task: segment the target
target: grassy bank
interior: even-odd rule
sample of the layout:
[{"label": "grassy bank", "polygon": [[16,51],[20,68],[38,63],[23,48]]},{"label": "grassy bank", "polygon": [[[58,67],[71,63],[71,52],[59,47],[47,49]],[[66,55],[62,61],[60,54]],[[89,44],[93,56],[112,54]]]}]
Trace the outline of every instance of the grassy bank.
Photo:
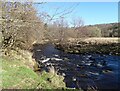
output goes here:
[{"label": "grassy bank", "polygon": [[[0,57],[0,63],[2,63],[2,89],[60,89],[65,88],[65,83],[63,81],[64,78],[63,77],[56,74],[49,73],[45,72],[44,71],[39,74],[35,73],[31,67],[33,63],[31,60],[26,57],[27,58],[22,58],[22,56],[13,54],[14,57],[6,56],[4,56]],[[26,52],[25,55],[27,55],[28,56]]]}]

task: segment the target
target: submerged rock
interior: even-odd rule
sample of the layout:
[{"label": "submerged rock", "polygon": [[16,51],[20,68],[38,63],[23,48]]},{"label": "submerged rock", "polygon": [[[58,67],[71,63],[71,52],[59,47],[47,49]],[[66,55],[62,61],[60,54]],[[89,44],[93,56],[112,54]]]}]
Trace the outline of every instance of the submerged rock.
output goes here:
[{"label": "submerged rock", "polygon": [[61,61],[63,59],[57,58],[53,58],[55,57],[51,58],[51,60]]},{"label": "submerged rock", "polygon": [[107,73],[112,73],[112,70],[103,70],[102,72],[106,74]]},{"label": "submerged rock", "polygon": [[88,72],[88,74],[93,75],[99,75],[99,73],[93,72]]},{"label": "submerged rock", "polygon": [[43,63],[44,63],[50,60],[50,58],[45,58],[47,59],[40,61]]},{"label": "submerged rock", "polygon": [[56,54],[53,56],[58,57],[60,56]]},{"label": "submerged rock", "polygon": [[62,60],[68,61],[70,59],[66,57]]},{"label": "submerged rock", "polygon": [[63,74],[61,75],[65,77],[67,75],[65,73],[61,73]]},{"label": "submerged rock", "polygon": [[74,77],[72,77],[72,80],[74,81],[78,80]]}]

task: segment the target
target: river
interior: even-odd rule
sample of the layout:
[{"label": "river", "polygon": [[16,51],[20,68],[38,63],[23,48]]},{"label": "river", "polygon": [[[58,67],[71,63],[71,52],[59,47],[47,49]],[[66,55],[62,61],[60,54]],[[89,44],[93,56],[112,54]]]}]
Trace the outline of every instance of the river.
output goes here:
[{"label": "river", "polygon": [[72,54],[66,53],[62,51],[57,49],[51,44],[47,44],[43,46],[38,45],[34,46],[33,55],[33,56],[36,60],[40,62],[41,61],[48,58],[51,59],[48,61],[44,63],[47,64],[52,64],[56,70],[57,70],[60,75],[64,76],[64,82],[65,82],[67,87],[71,88],[75,88],[79,89],[80,88],[86,91],[86,89],[93,89],[93,91],[96,89],[100,91],[111,89],[117,90],[120,84],[120,56],[111,55],[99,54],[92,53],[80,54]]}]

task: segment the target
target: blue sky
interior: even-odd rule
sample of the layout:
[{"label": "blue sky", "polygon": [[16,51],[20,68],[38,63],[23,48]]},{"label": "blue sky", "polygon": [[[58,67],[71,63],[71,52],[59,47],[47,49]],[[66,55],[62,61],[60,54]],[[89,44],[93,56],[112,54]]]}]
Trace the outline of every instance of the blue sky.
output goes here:
[{"label": "blue sky", "polygon": [[63,11],[65,10],[69,11],[68,12],[72,10],[72,12],[68,14],[65,15],[65,19],[70,23],[73,18],[82,18],[83,22],[84,20],[85,25],[91,25],[98,24],[107,23],[111,23],[118,22],[118,3],[116,2],[49,2],[42,5],[36,4],[35,3],[35,8],[36,8],[38,12],[42,12],[42,11],[46,12],[50,15],[52,15],[50,16],[54,15],[55,11],[58,9],[57,13],[58,11],[58,13]]}]

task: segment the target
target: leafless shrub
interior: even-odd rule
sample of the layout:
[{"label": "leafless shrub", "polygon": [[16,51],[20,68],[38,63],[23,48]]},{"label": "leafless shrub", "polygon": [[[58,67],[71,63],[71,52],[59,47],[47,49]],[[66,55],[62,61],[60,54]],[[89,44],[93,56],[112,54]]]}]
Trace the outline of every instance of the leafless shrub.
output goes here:
[{"label": "leafless shrub", "polygon": [[40,42],[40,37],[38,36],[43,36],[42,30],[43,28],[43,24],[40,19],[41,18],[38,18],[36,14],[36,10],[33,8],[32,3],[28,3],[12,2],[2,2],[2,20],[1,18],[2,24],[1,23],[2,27],[2,31],[1,29],[2,35],[2,48],[9,49],[13,49],[17,47],[23,48],[25,49],[29,49],[35,41],[39,40]]}]

